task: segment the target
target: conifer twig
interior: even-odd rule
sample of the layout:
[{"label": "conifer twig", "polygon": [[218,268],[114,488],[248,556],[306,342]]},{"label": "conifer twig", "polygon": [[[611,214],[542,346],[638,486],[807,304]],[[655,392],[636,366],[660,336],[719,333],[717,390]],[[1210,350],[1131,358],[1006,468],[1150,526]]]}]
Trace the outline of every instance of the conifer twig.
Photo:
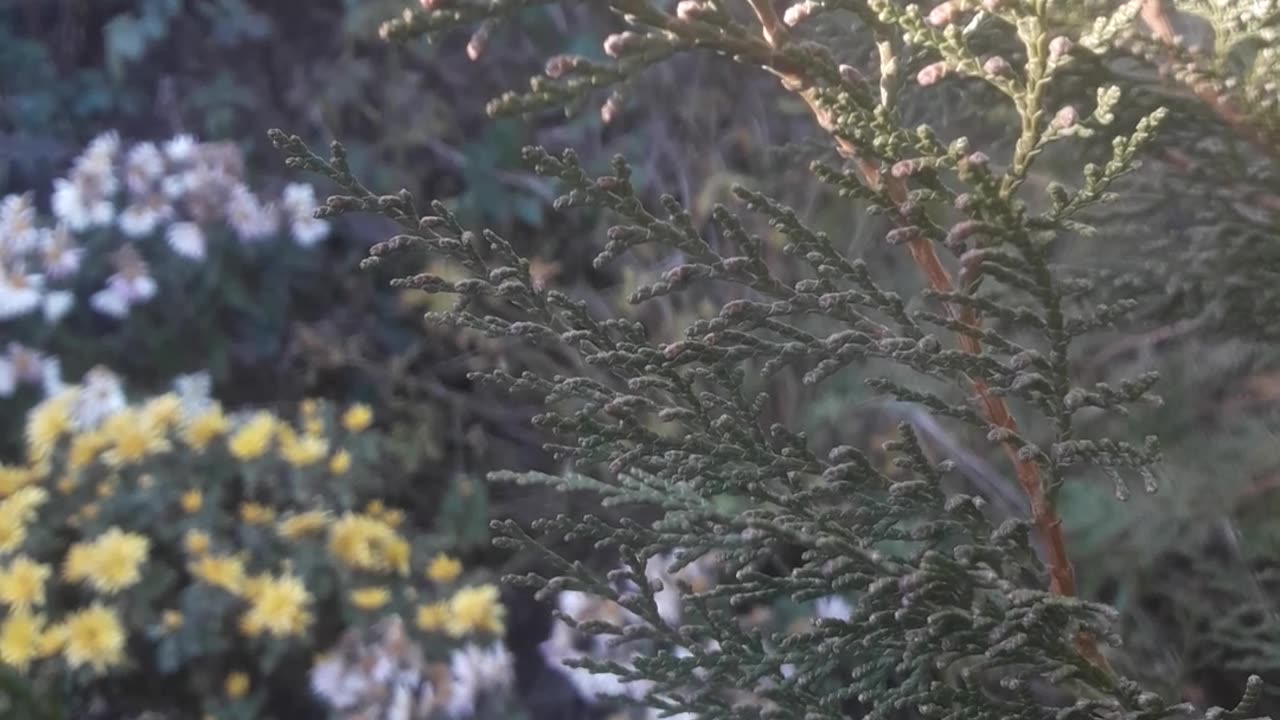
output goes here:
[{"label": "conifer twig", "polygon": [[[1005,441],[1001,444],[1014,467],[1016,477],[1029,502],[1032,519],[1044,546],[1050,591],[1061,596],[1073,597],[1076,593],[1075,576],[1062,527],[1062,520],[1049,498],[1039,465],[1034,459],[1021,457],[1013,442]],[[797,92],[807,103],[820,126],[832,136],[840,155],[856,165],[864,185],[875,190],[884,190],[899,210],[896,219],[900,227],[909,225],[901,211],[907,200],[905,180],[882,173],[876,163],[862,156],[850,140],[840,136],[834,120],[819,102],[814,84],[804,77],[801,70],[773,66],[772,70],[779,75],[785,87]],[[955,293],[956,287],[949,272],[936,254],[929,239],[917,231],[905,242],[914,262],[933,291],[942,294]],[[986,417],[992,425],[1017,435],[1020,427],[1003,399],[994,394],[985,379],[969,377],[970,386],[981,404]],[[777,51],[781,34],[777,17],[769,0],[748,0],[761,23],[762,33],[771,51]],[[1109,665],[1091,636],[1082,633],[1075,640],[1080,654],[1100,668],[1109,669]],[[976,327],[981,322],[974,307],[946,304],[946,310],[951,319]],[[964,352],[977,356],[983,351],[978,338],[958,333],[957,341]]]},{"label": "conifer twig", "polygon": [[[1213,82],[1205,81],[1197,82],[1193,81],[1187,83],[1189,90],[1204,103],[1230,128],[1246,141],[1274,158],[1279,149],[1261,132],[1251,124],[1247,117],[1222,94]],[[1166,10],[1164,0],[1145,0],[1140,15],[1156,39],[1166,46],[1184,52],[1188,50],[1174,31],[1172,22]],[[1172,76],[1166,66],[1159,66],[1160,73]]]}]

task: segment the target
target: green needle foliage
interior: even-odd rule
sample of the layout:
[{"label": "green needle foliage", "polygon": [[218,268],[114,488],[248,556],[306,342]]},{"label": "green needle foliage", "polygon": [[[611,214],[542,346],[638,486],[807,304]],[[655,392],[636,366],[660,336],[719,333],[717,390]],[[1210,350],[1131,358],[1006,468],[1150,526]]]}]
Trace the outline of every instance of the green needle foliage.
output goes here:
[{"label": "green needle foliage", "polygon": [[[803,0],[781,13],[767,0],[685,0],[674,5],[646,0],[608,0],[626,29],[603,39],[606,61],[559,55],[524,93],[509,93],[490,104],[492,115],[580,109],[601,99],[606,120],[625,111],[627,86],[651,67],[681,53],[715,52],[739,62],[743,73],[769,72],[806,105],[840,157],[811,167],[815,176],[887,222],[886,239],[920,268],[918,298],[887,290],[866,264],[777,200],[750,188],[736,187],[737,207],[717,206],[703,228],[673,196],[649,205],[637,195],[622,157],[602,176],[587,172],[573,152],[526,148],[528,166],[563,187],[557,210],[583,208],[617,218],[595,263],[602,266],[643,243],[666,247],[679,264],[630,298],[640,304],[710,281],[738,286],[741,295],[689,327],[682,340],[654,345],[641,322],[592,316],[585,303],[540,283],[512,244],[489,230],[465,228],[439,201],[424,207],[407,193],[376,195],[350,174],[341,144],[324,160],[293,135],[270,133],[290,165],[326,175],[343,189],[317,216],[374,211],[400,224],[403,232],[373,247],[367,267],[410,248],[449,258],[470,273],[464,280],[420,274],[394,280],[395,286],[458,296],[452,310],[428,315],[435,322],[570,351],[582,362],[574,377],[480,372],[474,379],[543,399],[546,409],[534,422],[554,439],[546,447],[569,468],[564,474],[498,473],[496,478],[596,491],[610,504],[658,507],[656,523],[557,516],[525,529],[510,521],[494,523],[506,546],[540,552],[555,574],[512,577],[547,594],[572,589],[615,600],[641,623],[584,622],[578,629],[654,648],[632,664],[583,662],[594,670],[649,683],[648,706],[703,718],[1028,718],[1245,718],[1262,691],[1253,677],[1238,709],[1202,711],[1161,697],[1116,674],[1107,661],[1115,611],[1076,597],[1073,571],[1054,504],[1060,487],[1094,471],[1108,475],[1122,499],[1134,480],[1154,492],[1159,451],[1155,438],[1081,436],[1077,414],[1117,413],[1150,401],[1155,374],[1085,387],[1072,382],[1075,342],[1135,311],[1131,299],[1098,303],[1091,281],[1053,263],[1062,246],[1103,231],[1083,219],[1116,199],[1168,112],[1158,106],[1127,123],[1118,119],[1123,93],[1119,84],[1092,87],[1081,105],[1059,103],[1080,93],[1073,65],[1102,63],[1139,20],[1141,1],[1110,6],[1079,23],[1068,2],[1041,0],[950,1],[925,9],[886,0]],[[1027,519],[992,520],[982,497],[949,492],[943,483],[955,464],[930,458],[909,424],[886,447],[894,467],[879,467],[863,448],[814,448],[804,434],[767,419],[769,377],[794,370],[813,386],[850,367],[865,372],[891,365],[916,373],[919,384],[871,376],[872,388],[951,422],[974,426],[1005,454],[1030,507]],[[971,84],[1012,110],[1014,137],[985,149],[904,118],[947,81]],[[482,39],[498,23],[547,0],[425,0],[383,28],[385,38],[406,41],[468,27]],[[676,558],[672,572],[706,555],[715,555],[723,577],[709,590],[685,593],[680,623],[664,621],[646,565],[667,552]],[[849,600],[851,617],[819,620],[804,628],[762,629],[741,622],[742,607],[833,596]],[[1053,145],[1108,146],[1100,161],[1075,165],[1075,184],[1027,182]],[[603,577],[546,549],[546,540],[585,539],[621,558],[621,568]],[[765,223],[784,237],[789,263],[775,257],[752,229]],[[842,57],[842,49],[870,46],[871,59]],[[799,547],[799,559],[778,570],[777,557]]]}]

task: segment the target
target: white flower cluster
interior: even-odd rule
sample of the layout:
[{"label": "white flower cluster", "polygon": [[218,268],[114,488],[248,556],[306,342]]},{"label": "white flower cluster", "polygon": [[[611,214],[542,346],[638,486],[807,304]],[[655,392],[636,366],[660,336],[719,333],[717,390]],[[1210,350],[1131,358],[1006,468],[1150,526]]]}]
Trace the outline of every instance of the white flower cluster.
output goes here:
[{"label": "white flower cluster", "polygon": [[[568,666],[565,662],[587,658],[617,662],[625,666],[631,664],[631,659],[645,650],[634,643],[618,643],[602,636],[583,634],[558,620],[553,627],[551,636],[541,644],[539,649],[549,666],[565,674],[580,695],[590,701],[605,702],[614,697],[644,698],[654,685],[647,681],[625,681],[619,676],[606,673],[592,673],[585,669]],[[709,555],[702,557],[673,574],[668,569],[676,559],[671,555],[658,555],[650,558],[646,565],[646,577],[651,582],[661,582],[662,589],[654,594],[659,616],[672,627],[680,626],[682,611],[681,582],[697,592],[708,589],[714,581],[715,559]],[[557,596],[557,603],[559,611],[579,623],[594,620],[605,621],[620,627],[645,622],[615,602],[576,591],[564,591]],[[695,720],[694,716],[686,713],[673,716],[679,720]],[[649,709],[645,718],[649,720],[660,716],[657,711]]]},{"label": "white flower cluster", "polygon": [[258,242],[288,230],[297,246],[310,247],[327,237],[329,224],[312,216],[317,200],[311,185],[297,183],[286,186],[277,202],[266,202],[243,182],[243,159],[234,144],[199,142],[185,134],[162,143],[140,142],[125,150],[115,132],[97,136],[73,162],[68,176],[54,180],[50,204],[53,226],[41,227],[32,193],[9,195],[0,202],[0,322],[42,310],[46,321],[54,324],[72,308],[76,297],[65,286],[80,270],[87,243],[100,243],[108,248],[120,246],[110,257],[114,272],[89,300],[94,311],[123,319],[134,305],[153,299],[159,289],[141,249],[161,234],[174,254],[191,261],[205,260],[209,240],[205,231],[214,226],[228,226],[242,243]]},{"label": "white flower cluster", "polygon": [[335,649],[324,655],[313,668],[310,677],[312,690],[332,708],[340,719],[419,720],[443,717],[459,720],[474,717],[486,696],[500,696],[510,692],[514,682],[513,658],[500,641],[484,646],[468,643],[452,651],[448,663],[427,663],[418,647],[409,640],[400,619],[393,617],[384,623],[373,643],[363,644],[355,634],[347,634]]}]

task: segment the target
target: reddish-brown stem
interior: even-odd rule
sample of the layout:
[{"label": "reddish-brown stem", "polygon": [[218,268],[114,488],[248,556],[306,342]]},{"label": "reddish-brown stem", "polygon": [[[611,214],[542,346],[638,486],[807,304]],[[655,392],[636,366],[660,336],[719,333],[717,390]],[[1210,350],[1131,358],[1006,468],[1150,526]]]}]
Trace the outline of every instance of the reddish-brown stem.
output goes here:
[{"label": "reddish-brown stem", "polygon": [[[832,137],[840,154],[857,166],[863,183],[869,188],[886,191],[894,205],[901,209],[907,203],[907,187],[902,179],[883,176],[875,162],[860,155],[853,143],[841,136],[834,120],[820,101],[813,85],[801,69],[781,66],[777,51],[786,38],[786,26],[779,21],[771,0],[747,0],[761,25],[764,47],[747,49],[744,55],[758,57],[764,66],[779,77],[784,87],[796,93],[805,100],[819,125]],[[1021,456],[1017,444],[1004,440],[1002,446],[1013,465],[1017,479],[1028,499],[1033,523],[1045,549],[1050,591],[1061,596],[1074,596],[1076,591],[1074,572],[1067,549],[1061,520],[1048,498],[1040,467],[1035,461]],[[949,272],[937,256],[929,239],[918,234],[907,242],[910,255],[931,289],[940,293],[955,293],[955,285]],[[982,378],[969,378],[969,383],[990,423],[1015,435],[1019,432],[1017,423],[1004,400],[993,393]],[[1091,634],[1080,632],[1075,639],[1078,653],[1098,667],[1109,672],[1110,667]],[[972,307],[947,302],[945,311],[955,320],[976,327],[982,322]],[[978,339],[958,333],[958,341],[963,351],[977,355],[983,348]],[[904,213],[898,212],[894,218],[901,228],[909,224]]]},{"label": "reddish-brown stem", "polygon": [[[1060,516],[1048,498],[1040,467],[1033,459],[1022,458],[1015,443],[1006,441],[1001,443],[1014,468],[1017,480],[1028,499],[1032,521],[1044,546],[1050,591],[1061,596],[1074,596],[1076,592],[1074,570],[1068,552]],[[812,90],[807,88],[799,93],[807,102],[819,124],[832,135],[839,153],[857,166],[863,183],[870,188],[884,189],[896,206],[901,207],[907,202],[907,187],[901,179],[883,175],[875,163],[861,156],[850,142],[840,137],[830,116],[821,106]],[[908,251],[931,289],[939,293],[954,293],[955,286],[950,273],[940,260],[928,238],[918,234],[907,242]],[[995,426],[1017,434],[1020,430],[1004,399],[992,393],[986,381],[980,378],[969,378],[970,387],[976,396],[988,421]],[[1100,668],[1110,669],[1091,634],[1081,633],[1076,638],[1076,646],[1081,655]],[[978,326],[981,321],[973,307],[948,303],[945,308],[949,316],[965,325]],[[974,355],[981,353],[983,347],[977,339],[965,334],[957,334],[961,350]],[[900,213],[896,220],[905,225],[905,220]],[[787,85],[794,87],[799,84],[793,79]]]}]

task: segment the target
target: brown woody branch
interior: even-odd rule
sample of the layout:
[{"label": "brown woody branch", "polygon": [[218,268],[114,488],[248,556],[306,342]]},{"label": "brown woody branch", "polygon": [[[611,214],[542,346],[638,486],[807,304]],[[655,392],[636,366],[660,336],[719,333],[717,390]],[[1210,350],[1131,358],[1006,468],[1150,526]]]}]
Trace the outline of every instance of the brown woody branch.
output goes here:
[{"label": "brown woody branch", "polygon": [[[1041,469],[1035,460],[1021,458],[1016,444],[1006,441],[1001,444],[1014,467],[1017,480],[1029,502],[1032,519],[1045,548],[1050,591],[1061,596],[1074,596],[1076,592],[1074,571],[1067,548],[1060,517],[1048,498]],[[907,203],[907,188],[904,180],[883,174],[875,161],[863,157],[849,140],[840,136],[834,120],[822,106],[811,82],[795,70],[782,69],[765,63],[782,81],[784,86],[798,93],[806,102],[820,126],[831,135],[841,156],[856,164],[863,183],[870,188],[885,191],[900,211],[894,219],[901,227],[909,224],[900,209]],[[918,233],[906,243],[912,258],[932,290],[941,293],[955,293],[955,285],[949,272],[938,257],[929,239]],[[1015,434],[1019,432],[1018,425],[1005,400],[993,393],[984,379],[970,377],[969,382],[990,424]],[[747,0],[759,19],[764,39],[770,51],[777,51],[786,28],[779,22],[770,0]],[[1076,639],[1077,651],[1098,667],[1109,670],[1109,665],[1090,635],[1081,632]],[[967,325],[977,326],[982,322],[972,307],[946,304],[946,311],[951,318]],[[976,355],[982,352],[981,342],[969,335],[957,334],[958,343],[965,352]]]}]

